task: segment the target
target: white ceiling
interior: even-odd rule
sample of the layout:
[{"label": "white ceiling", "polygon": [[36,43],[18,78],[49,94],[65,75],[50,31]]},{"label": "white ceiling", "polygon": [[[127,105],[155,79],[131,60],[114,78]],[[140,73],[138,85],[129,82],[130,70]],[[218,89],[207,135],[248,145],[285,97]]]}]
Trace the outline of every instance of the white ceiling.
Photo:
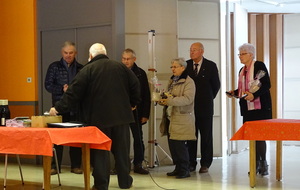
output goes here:
[{"label": "white ceiling", "polygon": [[270,13],[300,13],[300,0],[296,1],[298,0],[228,0],[232,3],[237,3],[239,4],[250,12]]}]

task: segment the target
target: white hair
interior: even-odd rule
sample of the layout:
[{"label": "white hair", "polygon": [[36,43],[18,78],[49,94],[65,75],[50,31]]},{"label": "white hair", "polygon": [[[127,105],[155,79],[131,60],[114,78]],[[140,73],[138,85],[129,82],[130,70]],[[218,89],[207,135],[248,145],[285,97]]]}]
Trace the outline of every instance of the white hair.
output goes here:
[{"label": "white hair", "polygon": [[94,44],[90,47],[89,52],[92,57],[94,57],[101,54],[107,55],[106,49],[104,45],[99,43],[96,43]]},{"label": "white hair", "polygon": [[254,54],[256,53],[254,45],[249,43],[245,43],[239,47],[238,50],[240,51],[244,51],[253,55],[253,57],[254,59],[256,55]]}]

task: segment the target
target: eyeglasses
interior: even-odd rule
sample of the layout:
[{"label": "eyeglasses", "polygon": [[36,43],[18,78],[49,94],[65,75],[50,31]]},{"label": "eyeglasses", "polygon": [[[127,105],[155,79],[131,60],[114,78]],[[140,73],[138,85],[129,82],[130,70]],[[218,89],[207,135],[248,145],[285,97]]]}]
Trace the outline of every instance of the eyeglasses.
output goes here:
[{"label": "eyeglasses", "polygon": [[240,53],[242,54],[238,54],[238,56],[243,56],[249,53]]},{"label": "eyeglasses", "polygon": [[200,49],[190,49],[189,52],[193,52],[200,51]]},{"label": "eyeglasses", "polygon": [[173,68],[175,69],[181,67],[183,66],[172,66],[169,68],[173,69]]},{"label": "eyeglasses", "polygon": [[122,57],[123,62],[124,61],[128,61],[132,59],[133,58],[126,58]]}]

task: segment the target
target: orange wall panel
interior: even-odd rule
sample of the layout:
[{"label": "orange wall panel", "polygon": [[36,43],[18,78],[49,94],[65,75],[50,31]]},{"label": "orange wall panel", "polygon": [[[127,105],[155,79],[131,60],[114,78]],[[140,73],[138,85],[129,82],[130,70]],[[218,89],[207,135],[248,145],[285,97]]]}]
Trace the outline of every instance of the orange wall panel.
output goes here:
[{"label": "orange wall panel", "polygon": [[24,105],[10,105],[9,107],[11,115],[11,119],[12,118],[23,116],[29,116],[27,117],[32,118],[30,117],[36,115],[37,106],[36,108],[36,106]]},{"label": "orange wall panel", "polygon": [[[1,54],[0,67],[0,99],[7,99],[10,101],[37,101],[38,97],[37,72],[37,43],[36,20],[36,0],[0,0],[0,24],[1,28],[0,33],[0,40],[1,44],[0,49]],[[27,77],[31,77],[31,83],[27,83]]]}]

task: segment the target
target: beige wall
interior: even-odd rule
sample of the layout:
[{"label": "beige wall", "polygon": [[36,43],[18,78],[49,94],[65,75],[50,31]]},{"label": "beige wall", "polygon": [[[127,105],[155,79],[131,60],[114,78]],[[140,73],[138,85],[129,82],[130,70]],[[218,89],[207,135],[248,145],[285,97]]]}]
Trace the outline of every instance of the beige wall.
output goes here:
[{"label": "beige wall", "polygon": [[[178,6],[178,45],[178,56],[183,57],[188,60],[190,59],[188,50],[193,42],[202,42],[205,48],[204,57],[213,61],[216,63],[219,70],[219,74],[221,79],[221,37],[220,33],[221,29],[220,12],[220,3],[217,1],[202,2],[200,1],[179,1]],[[222,156],[222,136],[221,97],[222,87],[214,101],[213,141],[214,147],[214,156]],[[199,157],[201,156],[198,150]]]},{"label": "beige wall", "polygon": [[[137,57],[136,63],[150,75],[147,68],[150,68],[148,49],[148,31],[155,30],[155,44],[156,70],[157,70],[156,74],[161,84],[162,88],[166,88],[166,80],[172,75],[169,68],[171,59],[177,56],[177,0],[125,0],[125,48],[131,48],[136,51]],[[155,106],[157,113],[156,137],[157,141],[164,151],[165,150],[169,155],[169,150],[166,137],[160,137],[158,129],[162,112],[162,106]],[[150,146],[155,146],[152,144],[148,144],[148,136],[149,124],[143,125],[144,141],[146,147],[145,154],[146,159],[147,159]],[[170,161],[162,151],[161,149],[157,148],[157,153],[159,157],[159,161],[162,163],[169,163]]]}]

